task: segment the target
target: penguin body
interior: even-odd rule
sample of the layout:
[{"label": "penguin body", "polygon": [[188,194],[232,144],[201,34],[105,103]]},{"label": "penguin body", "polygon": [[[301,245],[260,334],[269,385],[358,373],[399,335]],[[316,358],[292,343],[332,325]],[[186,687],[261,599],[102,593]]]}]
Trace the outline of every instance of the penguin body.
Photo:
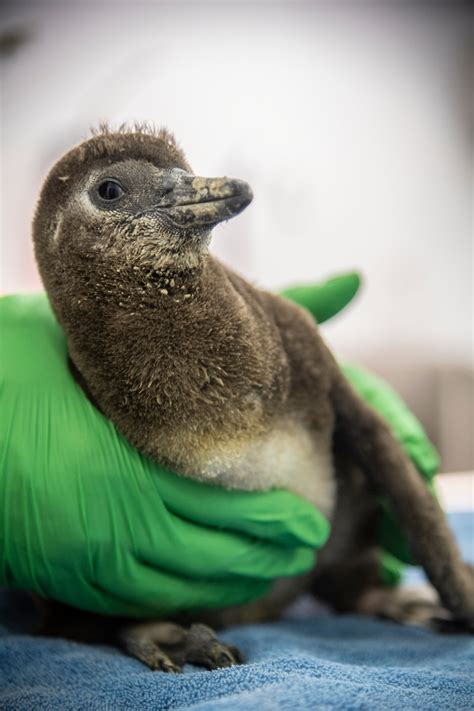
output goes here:
[{"label": "penguin body", "polygon": [[[238,180],[194,177],[184,156],[168,132],[126,131],[101,133],[68,153],[54,166],[43,187],[33,226],[36,258],[53,309],[66,334],[70,358],[79,381],[94,402],[135,447],[180,474],[226,487],[252,490],[285,487],[306,497],[331,520],[333,533],[310,579],[313,590],[337,609],[387,614],[395,609],[404,620],[403,600],[393,600],[393,591],[380,590],[375,534],[379,505],[375,494],[385,494],[394,508],[414,554],[454,617],[469,627],[474,624],[474,580],[463,563],[443,515],[384,422],[351,390],[308,312],[279,297],[256,288],[212,257],[208,250],[212,227],[242,211],[253,199],[249,186]],[[220,614],[224,622],[255,621],[281,610],[301,589],[301,580],[288,585],[277,585],[271,600]],[[134,631],[128,649],[151,665],[140,629]]]}]

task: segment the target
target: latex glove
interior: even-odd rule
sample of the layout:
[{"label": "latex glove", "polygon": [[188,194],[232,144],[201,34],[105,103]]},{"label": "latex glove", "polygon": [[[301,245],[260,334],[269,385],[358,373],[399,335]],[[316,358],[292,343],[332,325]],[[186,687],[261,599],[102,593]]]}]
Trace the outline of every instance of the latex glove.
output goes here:
[{"label": "latex glove", "polygon": [[322,283],[293,286],[281,291],[281,295],[309,310],[317,322],[321,323],[335,316],[350,303],[359,290],[361,281],[359,273],[354,272],[334,276]]},{"label": "latex glove", "polygon": [[329,534],[329,523],[307,502],[286,491],[238,492],[201,484],[173,474],[140,455],[90,403],[67,368],[65,339],[51,312],[45,294],[0,298],[1,367],[0,381],[0,582],[92,611],[135,616],[171,615],[182,609],[218,607],[242,603],[262,595],[275,578],[306,572],[314,565],[315,551],[324,544]]}]

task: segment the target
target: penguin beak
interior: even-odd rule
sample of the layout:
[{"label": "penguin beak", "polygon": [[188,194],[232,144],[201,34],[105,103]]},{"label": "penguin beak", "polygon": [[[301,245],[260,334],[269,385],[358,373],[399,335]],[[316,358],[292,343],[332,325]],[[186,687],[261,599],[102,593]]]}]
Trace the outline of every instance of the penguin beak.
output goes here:
[{"label": "penguin beak", "polygon": [[164,215],[177,226],[188,229],[199,228],[210,228],[223,221],[228,220],[240,213],[249,205],[253,198],[253,194],[249,185],[243,181],[226,177],[220,178],[209,178],[197,177],[183,171],[173,171],[167,192],[155,206],[156,212]]}]

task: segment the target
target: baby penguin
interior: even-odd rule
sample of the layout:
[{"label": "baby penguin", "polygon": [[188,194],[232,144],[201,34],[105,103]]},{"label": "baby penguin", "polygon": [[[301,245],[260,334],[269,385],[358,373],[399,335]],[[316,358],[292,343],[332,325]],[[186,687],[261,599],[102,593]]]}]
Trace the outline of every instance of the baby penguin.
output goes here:
[{"label": "baby penguin", "polygon": [[[51,170],[42,191],[33,228],[36,258],[53,309],[66,334],[72,370],[90,398],[126,438],[141,451],[180,474],[231,489],[287,488],[309,499],[331,521],[332,534],[311,576],[284,585],[277,583],[269,599],[238,608],[216,611],[211,620],[214,624],[264,619],[279,613],[305,585],[340,611],[368,612],[405,620],[413,610],[413,601],[383,586],[379,577],[374,529],[379,510],[376,494],[386,495],[395,511],[415,557],[425,569],[444,606],[467,628],[474,624],[474,577],[463,563],[442,512],[381,418],[355,394],[325,345],[311,316],[291,302],[256,288],[212,257],[208,250],[213,226],[240,213],[253,200],[249,185],[237,179],[196,177],[168,131],[126,130],[111,133],[106,129],[66,154]],[[238,652],[219,644],[209,627],[194,624],[189,631],[168,622],[131,627],[120,635],[126,648],[153,668],[174,670],[187,660],[205,659],[208,667],[238,662]],[[201,650],[213,647],[212,661]]]}]

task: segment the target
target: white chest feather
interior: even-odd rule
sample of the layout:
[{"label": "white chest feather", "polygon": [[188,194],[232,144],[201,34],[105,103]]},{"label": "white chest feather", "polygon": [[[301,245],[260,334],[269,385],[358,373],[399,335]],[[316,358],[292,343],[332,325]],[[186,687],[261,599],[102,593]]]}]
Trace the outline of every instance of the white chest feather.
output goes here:
[{"label": "white chest feather", "polygon": [[264,435],[235,448],[229,458],[218,456],[206,469],[205,477],[227,488],[235,488],[253,490],[265,490],[273,488],[285,488],[306,498],[327,517],[331,515],[335,504],[336,488],[330,443],[323,437],[318,438],[307,430],[303,425],[287,421]]}]

